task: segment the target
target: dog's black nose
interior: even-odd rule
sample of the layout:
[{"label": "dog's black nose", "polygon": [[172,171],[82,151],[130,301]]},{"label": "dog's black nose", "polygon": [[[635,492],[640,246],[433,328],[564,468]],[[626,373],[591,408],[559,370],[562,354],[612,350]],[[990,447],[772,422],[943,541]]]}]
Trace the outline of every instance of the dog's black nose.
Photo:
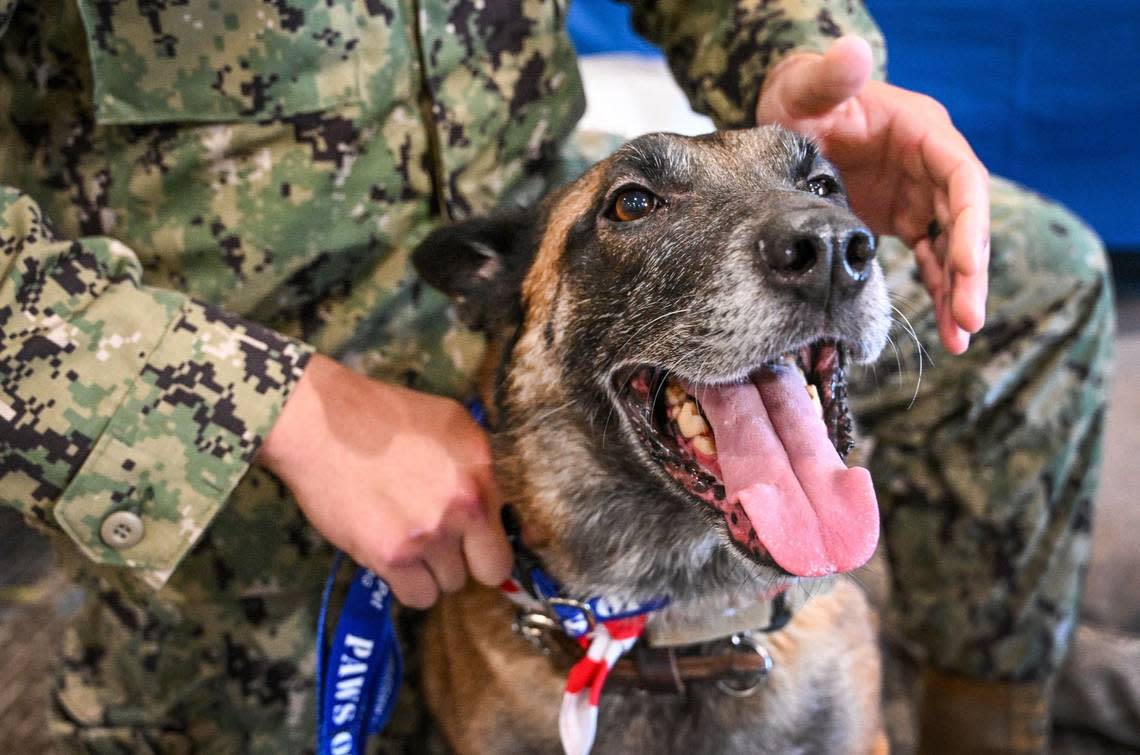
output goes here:
[{"label": "dog's black nose", "polygon": [[835,296],[851,296],[859,291],[869,276],[876,252],[874,236],[857,218],[845,211],[829,208],[811,208],[784,213],[777,221],[766,224],[757,243],[760,261],[767,269],[769,279],[775,285],[792,291],[807,301],[822,304],[826,303],[833,290]]}]

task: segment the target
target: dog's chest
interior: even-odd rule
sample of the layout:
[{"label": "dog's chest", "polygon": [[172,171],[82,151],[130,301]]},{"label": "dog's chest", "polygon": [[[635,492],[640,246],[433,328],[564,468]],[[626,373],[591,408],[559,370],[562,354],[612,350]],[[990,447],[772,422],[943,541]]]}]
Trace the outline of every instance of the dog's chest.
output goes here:
[{"label": "dog's chest", "polygon": [[834,699],[831,690],[817,689],[808,694],[788,689],[780,690],[778,675],[774,682],[752,697],[737,699],[720,692],[712,683],[693,684],[685,694],[608,690],[599,708],[600,723],[594,753],[676,753],[680,755],[712,754],[739,755],[844,752],[842,727],[832,718]]}]

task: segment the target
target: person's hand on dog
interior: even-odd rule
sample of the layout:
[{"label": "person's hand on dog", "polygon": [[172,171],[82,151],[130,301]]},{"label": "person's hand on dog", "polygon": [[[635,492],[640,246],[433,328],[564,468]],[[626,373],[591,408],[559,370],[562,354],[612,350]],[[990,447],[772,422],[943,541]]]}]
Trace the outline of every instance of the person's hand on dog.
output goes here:
[{"label": "person's hand on dog", "polygon": [[327,357],[314,355],[259,452],[257,461],[271,470],[289,487],[307,518],[330,542],[385,579],[402,604],[426,609],[444,592],[460,590],[470,574],[485,585],[499,585],[509,574],[512,555],[498,516],[499,506],[486,436],[458,402],[367,379]]},{"label": "person's hand on dog", "polygon": [[930,97],[870,79],[872,62],[870,46],[861,38],[850,36],[836,40],[824,55],[803,52],[784,59],[768,75],[757,105],[758,123],[777,123],[817,139],[829,160],[838,167],[847,186],[853,210],[878,233],[896,235],[915,251],[923,281],[932,296],[941,339],[950,353],[961,353],[984,323],[989,251],[989,212],[988,173],[950,119],[944,107]]}]

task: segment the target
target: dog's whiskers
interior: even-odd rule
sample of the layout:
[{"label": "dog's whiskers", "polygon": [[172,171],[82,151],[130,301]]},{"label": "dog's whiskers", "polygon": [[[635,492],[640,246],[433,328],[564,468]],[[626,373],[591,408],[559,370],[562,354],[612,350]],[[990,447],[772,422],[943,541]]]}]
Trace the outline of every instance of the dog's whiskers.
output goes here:
[{"label": "dog's whiskers", "polygon": [[888,290],[888,297],[893,301],[897,301],[915,308],[919,303],[915,298],[908,297],[893,291]]},{"label": "dog's whiskers", "polygon": [[629,387],[627,382],[618,392],[613,401],[609,402],[610,405],[606,417],[601,436],[600,446],[604,451],[606,438],[606,434],[611,417],[612,418],[617,407],[617,403],[623,394],[628,391]]},{"label": "dog's whiskers", "polygon": [[901,318],[910,334],[913,338],[919,351],[922,353],[933,368],[935,365],[934,360],[921,342],[917,334],[917,331],[910,319],[897,307],[891,305],[892,310]]},{"label": "dog's whiskers", "polygon": [[[887,341],[893,351],[896,361],[896,365],[898,380],[898,385],[901,389],[902,383],[903,371],[899,348],[888,332],[887,337]],[[877,372],[876,374],[876,381],[877,379]]]},{"label": "dog's whiskers", "polygon": [[529,433],[533,432],[536,425],[560,412],[569,408],[577,402],[577,400],[569,400],[562,404],[546,410],[545,412],[538,416],[521,421],[516,427],[510,428],[498,428],[493,431],[495,435],[501,437],[510,437],[517,438],[524,437]]},{"label": "dog's whiskers", "polygon": [[568,408],[578,403],[578,399],[571,399],[566,402],[547,411],[530,421],[532,424],[539,424],[541,423],[555,414]]},{"label": "dog's whiskers", "polygon": [[[640,325],[629,335],[615,353],[621,354],[632,342],[659,321],[668,318],[687,314],[691,311],[691,307],[682,307],[659,315]],[[600,440],[600,446],[604,449],[609,422],[616,408],[616,400],[611,402],[604,424]],[[619,389],[616,399],[620,399],[621,395],[629,388],[628,383]]]},{"label": "dog's whiskers", "polygon": [[691,311],[691,307],[682,307],[657,316],[638,326],[636,330],[631,334],[615,353],[621,354],[635,338],[639,337],[643,332],[661,320],[682,315],[687,314]]},{"label": "dog's whiskers", "polygon": [[[897,323],[914,342],[916,346],[917,366],[917,376],[915,388],[907,409],[912,408],[917,399],[920,392],[924,373],[924,357],[934,367],[933,360],[922,344],[912,323],[900,309],[892,304],[891,308],[901,321],[893,316],[891,318],[892,323]],[[897,357],[897,348],[892,341],[892,347],[895,347]],[[902,370],[900,363],[900,380]]]}]

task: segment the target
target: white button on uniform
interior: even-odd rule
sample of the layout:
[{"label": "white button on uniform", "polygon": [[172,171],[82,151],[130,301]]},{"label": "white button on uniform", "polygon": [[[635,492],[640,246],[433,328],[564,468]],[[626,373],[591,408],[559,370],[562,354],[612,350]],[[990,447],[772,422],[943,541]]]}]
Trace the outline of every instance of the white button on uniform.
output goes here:
[{"label": "white button on uniform", "polygon": [[123,549],[131,547],[141,541],[144,533],[144,526],[140,517],[130,511],[118,511],[110,514],[103,520],[100,531],[103,542],[108,546],[115,549]]}]

